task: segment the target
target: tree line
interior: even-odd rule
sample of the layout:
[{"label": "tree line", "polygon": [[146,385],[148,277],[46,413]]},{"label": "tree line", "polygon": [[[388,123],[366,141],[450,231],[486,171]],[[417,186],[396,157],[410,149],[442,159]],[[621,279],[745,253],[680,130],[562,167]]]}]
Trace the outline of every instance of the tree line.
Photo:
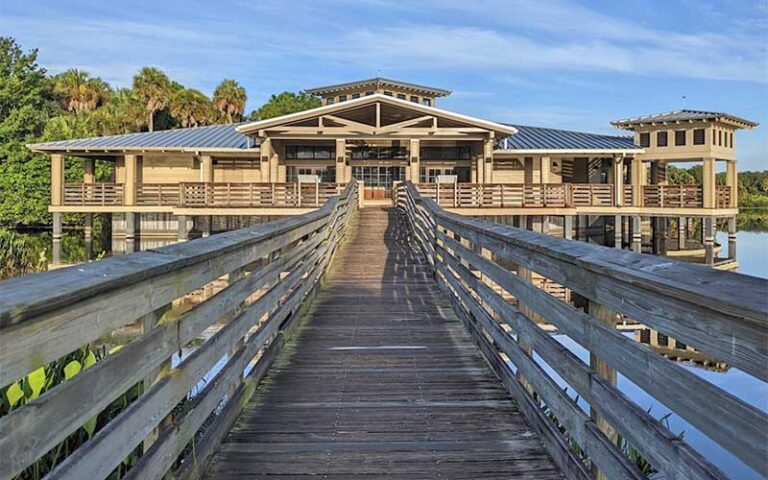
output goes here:
[{"label": "tree line", "polygon": [[[740,208],[768,208],[768,171],[743,171],[737,173],[738,179],[738,200]],[[689,168],[682,168],[670,165],[667,172],[669,183],[679,185],[703,185],[703,168],[700,164]],[[718,173],[716,176],[716,183],[720,185],[725,185],[726,181],[726,177],[725,173]]]},{"label": "tree line", "polygon": [[[0,225],[11,226],[47,225],[51,222],[47,209],[50,193],[50,163],[46,156],[30,152],[25,145],[39,142],[230,123],[268,118],[320,106],[320,100],[305,93],[284,92],[272,96],[265,104],[246,115],[247,92],[235,79],[223,79],[210,96],[198,90],[186,87],[155,67],[144,67],[134,76],[130,87],[115,88],[101,78],[74,68],[52,76],[37,62],[37,49],[25,50],[11,37],[0,37]],[[67,162],[66,181],[81,181],[82,169],[78,162]],[[107,165],[97,162],[97,179],[104,180],[110,175]]]}]

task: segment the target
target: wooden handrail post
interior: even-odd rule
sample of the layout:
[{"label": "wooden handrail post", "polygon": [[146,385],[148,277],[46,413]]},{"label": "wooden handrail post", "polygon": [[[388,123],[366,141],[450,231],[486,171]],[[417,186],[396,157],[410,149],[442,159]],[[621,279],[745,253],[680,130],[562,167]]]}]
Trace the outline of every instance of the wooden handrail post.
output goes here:
[{"label": "wooden handrail post", "polygon": [[[172,369],[172,361],[170,357],[165,360],[146,377],[143,381],[143,387],[142,394],[146,393],[151,387],[161,379],[169,374]],[[148,335],[158,324],[161,320],[164,314],[172,308],[172,305],[168,304],[142,317],[140,321],[142,331],[142,335]],[[157,440],[161,432],[172,421],[172,416],[168,415],[159,422],[158,426],[149,433],[145,438],[143,443],[145,452]]]},{"label": "wooden handrail post", "polygon": [[[617,384],[617,371],[606,362],[590,351],[590,365],[594,372],[614,386]],[[602,323],[612,328],[614,328],[619,318],[617,313],[596,302],[589,300],[589,314]],[[601,432],[603,432],[613,445],[616,443],[618,435],[615,429],[601,416],[597,412],[594,406],[590,406],[590,415],[597,425]],[[597,480],[610,480],[603,472],[596,470],[595,474]]]}]

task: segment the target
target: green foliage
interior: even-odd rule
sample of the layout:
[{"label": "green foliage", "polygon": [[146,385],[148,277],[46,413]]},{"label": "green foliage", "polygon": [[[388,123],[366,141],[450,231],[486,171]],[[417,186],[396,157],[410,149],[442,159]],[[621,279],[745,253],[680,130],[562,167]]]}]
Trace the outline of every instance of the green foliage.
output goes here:
[{"label": "green foliage", "polygon": [[224,79],[216,88],[213,95],[213,102],[216,108],[222,116],[228,123],[241,122],[247,98],[245,89],[234,80],[230,79]]},{"label": "green foliage", "polygon": [[272,95],[267,103],[250,114],[249,120],[253,121],[271,118],[302,111],[321,106],[321,101],[316,97],[308,94],[304,92],[296,93],[286,91],[276,95]]},{"label": "green foliage", "polygon": [[[768,170],[762,171],[750,171],[738,172],[738,185],[739,207],[743,209],[758,208],[768,208]],[[691,184],[702,185],[702,165],[697,165],[687,169],[676,167],[671,164],[668,168],[668,179],[671,184]],[[725,173],[720,173],[716,175],[716,182],[721,185],[725,185]]]},{"label": "green foliage", "polygon": [[44,271],[47,267],[45,251],[40,251],[36,245],[32,245],[30,238],[16,232],[0,228],[0,280],[17,276],[33,272]]},{"label": "green foliage", "polygon": [[214,123],[217,115],[210,101],[207,96],[198,90],[182,88],[174,93],[171,98],[170,105],[170,111],[173,116],[180,121],[182,127],[197,127]]}]

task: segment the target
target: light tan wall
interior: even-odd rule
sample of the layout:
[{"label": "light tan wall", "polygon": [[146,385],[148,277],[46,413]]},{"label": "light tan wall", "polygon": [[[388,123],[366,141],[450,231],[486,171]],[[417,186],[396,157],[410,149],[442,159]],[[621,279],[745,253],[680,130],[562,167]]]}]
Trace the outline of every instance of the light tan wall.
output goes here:
[{"label": "light tan wall", "polygon": [[[201,181],[200,174],[201,176],[199,161],[196,161],[193,155],[145,155],[143,160],[142,183],[166,183],[197,182]],[[118,169],[118,177],[120,174],[120,169]]]},{"label": "light tan wall", "polygon": [[435,98],[431,96],[419,94],[403,90],[399,90],[394,88],[362,88],[358,89],[351,89],[345,92],[329,94],[322,97],[322,103],[325,105],[329,104],[329,99],[333,98],[335,104],[340,102],[339,98],[345,94],[348,100],[352,100],[352,94],[359,94],[361,98],[368,92],[383,94],[386,92],[392,93],[392,97],[397,98],[398,93],[399,94],[405,95],[405,100],[411,101],[411,96],[418,97],[418,103],[421,104],[425,98],[431,100],[431,106],[435,106]]},{"label": "light tan wall", "polygon": [[[723,124],[707,122],[686,123],[661,125],[638,127],[634,135],[636,145],[641,145],[640,138],[641,133],[650,133],[650,146],[644,148],[647,153],[640,155],[643,159],[654,160],[694,160],[706,157],[713,157],[721,159],[735,159],[735,148],[730,145],[731,133],[735,142],[735,132],[733,128]],[[697,129],[705,129],[704,145],[693,145],[693,131]],[[678,129],[686,131],[686,146],[675,146],[675,133]],[[667,147],[657,145],[657,134],[660,130],[668,132],[668,143]],[[721,136],[723,145],[719,145]]]}]

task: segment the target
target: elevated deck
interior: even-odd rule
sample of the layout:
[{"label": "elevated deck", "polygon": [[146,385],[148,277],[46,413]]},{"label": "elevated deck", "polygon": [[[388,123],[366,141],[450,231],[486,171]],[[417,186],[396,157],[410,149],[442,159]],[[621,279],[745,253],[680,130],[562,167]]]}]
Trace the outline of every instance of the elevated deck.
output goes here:
[{"label": "elevated deck", "polygon": [[312,474],[325,478],[500,478],[562,478],[536,435],[532,434],[510,397],[486,365],[471,338],[432,278],[430,265],[408,241],[395,209],[370,208],[362,210],[324,285],[298,332],[286,347],[216,453],[205,478],[303,478]]}]

